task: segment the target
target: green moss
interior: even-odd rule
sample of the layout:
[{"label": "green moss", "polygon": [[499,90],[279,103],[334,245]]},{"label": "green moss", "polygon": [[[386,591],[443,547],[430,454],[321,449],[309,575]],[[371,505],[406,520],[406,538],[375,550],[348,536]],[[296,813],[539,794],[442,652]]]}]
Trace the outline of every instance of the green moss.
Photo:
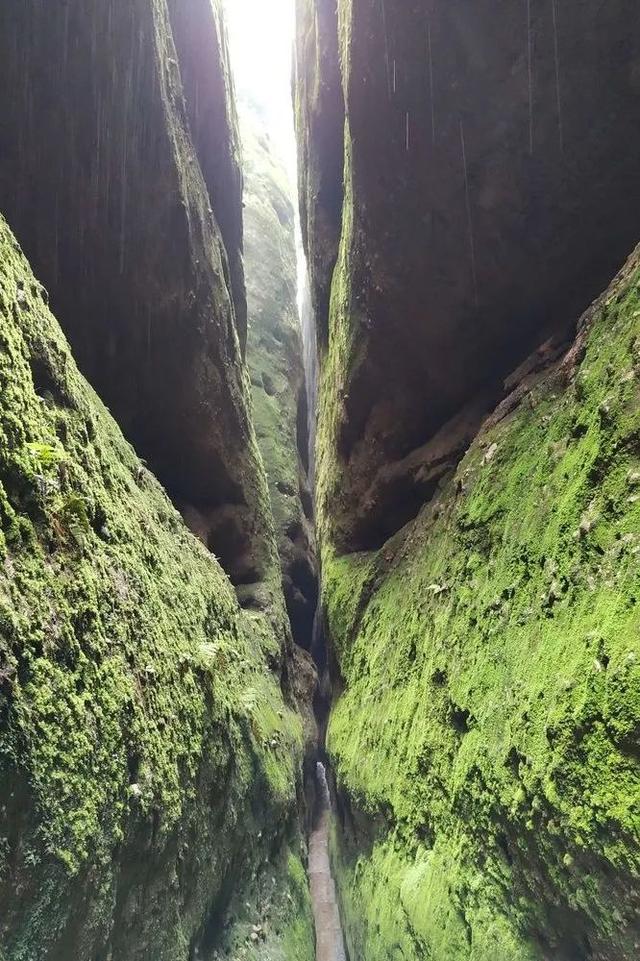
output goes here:
[{"label": "green moss", "polygon": [[[640,565],[640,393],[636,360],[640,335],[640,274],[637,257],[590,317],[586,354],[572,377],[557,372],[543,380],[512,414],[479,436],[459,466],[456,478],[400,537],[375,554],[339,558],[325,539],[323,570],[328,619],[346,687],[333,712],[327,739],[341,788],[376,827],[368,842],[346,824],[335,857],[352,956],[365,959],[433,957],[434,961],[567,958],[591,948],[599,956],[632,957],[640,859],[640,777],[636,748],[640,725]],[[336,362],[329,358],[324,405],[334,403]]]},{"label": "green moss", "polygon": [[[308,879],[297,846],[285,843],[277,856],[265,849],[263,861],[247,881],[244,892],[237,892],[227,912],[227,920],[234,919],[229,932],[223,939],[217,955],[232,961],[240,957],[250,961],[309,961],[316,956]],[[251,892],[251,901],[246,902],[246,891]]]},{"label": "green moss", "polygon": [[287,922],[282,940],[284,957],[289,961],[306,961],[314,956],[315,950],[315,940],[308,880],[306,873],[300,860],[292,855],[289,856],[288,867],[291,899]]},{"label": "green moss", "polygon": [[247,865],[262,856],[257,839],[274,844],[295,807],[303,736],[300,718],[285,702],[270,665],[279,658],[281,643],[270,616],[240,612],[233,589],[216,561],[188,531],[165,494],[123,438],[111,416],[78,373],[64,339],[9,229],[0,219],[0,512],[2,555],[0,573],[0,939],[10,961],[93,957],[108,942],[117,956],[185,960],[193,937],[237,873],[239,851]]},{"label": "green moss", "polygon": [[247,356],[251,380],[255,423],[259,446],[267,471],[272,506],[280,541],[281,555],[286,552],[286,533],[302,516],[297,438],[298,401],[303,389],[302,347],[299,330],[296,304],[297,288],[293,209],[291,199],[293,189],[251,106],[244,106],[242,128],[245,180],[245,257],[248,268],[248,288],[249,326]]},{"label": "green moss", "polygon": [[263,126],[263,122],[250,104],[244,104],[242,125],[245,179],[245,258],[247,266],[249,320],[247,358],[251,382],[256,435],[268,477],[270,500],[275,522],[284,589],[295,641],[308,649],[316,605],[315,552],[312,525],[309,519],[311,500],[303,458],[306,446],[306,403],[301,340],[297,307],[297,280],[293,209],[291,201],[293,188]]}]

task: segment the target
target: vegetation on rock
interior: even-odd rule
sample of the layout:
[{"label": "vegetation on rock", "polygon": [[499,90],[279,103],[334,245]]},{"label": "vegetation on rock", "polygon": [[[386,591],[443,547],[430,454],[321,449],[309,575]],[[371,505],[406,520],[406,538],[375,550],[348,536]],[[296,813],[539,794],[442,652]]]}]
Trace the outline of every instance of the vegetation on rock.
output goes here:
[{"label": "vegetation on rock", "polygon": [[[412,517],[433,493],[431,469],[417,462],[419,451],[470,402],[489,412],[500,397],[502,380],[529,354],[553,335],[566,336],[572,322],[605,287],[635,243],[640,212],[639,131],[627,124],[638,94],[634,0],[612,0],[604,10],[599,0],[568,0],[564,3],[501,4],[498,16],[494,0],[434,2],[427,0],[298,0],[296,120],[298,131],[302,225],[312,279],[321,352],[342,351],[328,401],[333,407],[334,438],[320,454],[333,459],[332,527],[340,552],[377,549]],[[331,284],[345,302],[327,318]]]},{"label": "vegetation on rock", "polygon": [[264,953],[284,938],[301,938],[310,918],[301,890],[296,804],[305,734],[295,699],[304,686],[304,664],[293,679],[283,652],[287,629],[283,602],[266,612],[241,612],[229,581],[214,557],[193,537],[153,476],[122,436],[111,416],[78,372],[67,345],[47,306],[47,293],[34,278],[9,228],[0,220],[0,772],[0,941],[5,961],[62,961],[100,958],[186,961],[199,946],[206,958],[216,948],[231,888],[269,880],[273,898],[296,898],[296,927],[265,925]]},{"label": "vegetation on rock", "polygon": [[361,959],[431,958],[435,961],[631,961],[640,946],[638,618],[638,432],[639,254],[574,334],[575,320],[604,286],[637,239],[637,129],[630,140],[625,108],[637,95],[628,0],[603,6],[595,0],[519,8],[487,2],[403,3],[398,0],[298,0],[296,112],[303,235],[312,275],[320,356],[316,510],[324,611],[333,656],[335,696],[327,734],[340,811],[333,853],[351,957]]},{"label": "vegetation on rock", "polygon": [[[0,253],[0,961],[311,961],[315,953],[311,904],[328,906],[326,858],[309,892],[305,838],[314,805],[327,816],[325,772],[316,786],[317,726],[326,732],[327,769],[338,807],[330,845],[352,961],[634,961],[640,947],[640,247],[603,295],[574,323],[638,237],[640,128],[629,124],[639,89],[636,0],[496,4],[494,0],[296,0],[295,112],[301,228],[317,335],[319,386],[316,455],[309,458],[309,394],[304,385],[291,186],[253,103],[243,104],[242,150],[221,0],[6,0],[0,9],[0,195]],[[307,655],[313,636],[322,682]]]},{"label": "vegetation on rock", "polygon": [[37,0],[10,0],[0,8],[0,103],[4,120],[0,129],[0,206],[51,296],[52,306],[69,339],[78,364],[195,531],[214,552],[235,584],[273,584],[279,592],[277,559],[266,483],[251,421],[249,385],[241,355],[247,328],[242,266],[242,184],[237,123],[220,0],[71,0],[64,4],[42,4]]},{"label": "vegetation on rock", "polygon": [[618,279],[582,321],[575,344],[563,360],[532,379],[489,420],[456,470],[418,517],[378,552],[338,557],[327,543],[323,552],[324,599],[345,690],[334,707],[328,738],[342,802],[342,822],[335,849],[351,956],[362,958],[431,958],[435,960],[634,959],[640,937],[639,896],[640,771],[636,749],[640,732],[639,556],[640,550],[640,405],[638,355],[640,340],[640,254],[636,252]]},{"label": "vegetation on rock", "polygon": [[305,463],[307,459],[307,408],[297,302],[297,278],[293,207],[290,199],[292,191],[284,166],[261,123],[257,110],[247,104],[243,109],[242,133],[245,179],[244,243],[247,269],[249,322],[247,357],[252,387],[254,420],[259,446],[266,469],[277,534],[285,597],[295,640],[308,650],[310,645],[317,602],[317,575],[315,559],[312,498]]}]

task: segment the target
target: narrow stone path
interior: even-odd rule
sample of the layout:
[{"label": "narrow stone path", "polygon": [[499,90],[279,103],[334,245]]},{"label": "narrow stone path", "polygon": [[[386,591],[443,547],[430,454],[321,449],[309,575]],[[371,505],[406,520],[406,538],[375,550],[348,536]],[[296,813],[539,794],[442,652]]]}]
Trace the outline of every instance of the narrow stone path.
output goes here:
[{"label": "narrow stone path", "polygon": [[318,761],[317,772],[321,802],[321,807],[318,821],[310,837],[309,854],[309,867],[311,894],[314,915],[316,935],[316,961],[347,961],[336,895],[335,883],[331,874],[329,855],[329,835],[331,815],[331,806],[324,766]]}]

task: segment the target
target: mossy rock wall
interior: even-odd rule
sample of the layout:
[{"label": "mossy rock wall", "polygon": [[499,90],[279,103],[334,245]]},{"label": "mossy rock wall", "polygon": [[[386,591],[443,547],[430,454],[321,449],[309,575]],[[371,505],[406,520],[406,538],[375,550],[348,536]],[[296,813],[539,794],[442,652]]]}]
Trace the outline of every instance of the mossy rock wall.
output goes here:
[{"label": "mossy rock wall", "polygon": [[458,466],[419,516],[378,552],[340,556],[325,542],[322,559],[327,620],[343,684],[329,725],[328,746],[337,782],[341,813],[333,851],[351,957],[367,961],[428,958],[439,961],[632,961],[640,946],[640,767],[637,748],[640,729],[640,254],[637,250],[617,280],[582,320],[570,350],[543,371],[526,373],[484,426]]},{"label": "mossy rock wall", "polygon": [[[188,530],[161,487],[124,438],[112,417],[78,372],[63,335],[48,308],[46,292],[35,279],[7,224],[0,219],[0,940],[2,961],[187,961],[195,956],[208,960],[236,935],[250,957],[310,961],[310,923],[296,811],[305,734],[298,707],[311,680],[304,662],[293,673],[283,651],[288,630],[282,600],[267,613],[240,611],[232,586],[216,559]],[[251,925],[260,923],[260,937],[254,946]]]},{"label": "mossy rock wall", "polygon": [[637,96],[635,17],[628,0],[523,4],[378,0],[298,1],[296,102],[303,232],[312,278],[320,359],[316,500],[323,601],[333,658],[334,704],[327,735],[341,809],[333,855],[351,956],[362,961],[429,958],[435,961],[628,961],[639,951],[638,581],[638,255],[574,337],[576,320],[604,288],[638,238],[638,148],[627,119]]},{"label": "mossy rock wall", "polygon": [[8,0],[0,10],[0,205],[46,288],[80,367],[199,536],[210,546],[236,584],[259,583],[277,577],[277,560],[266,485],[251,423],[249,386],[241,355],[247,327],[242,265],[242,193],[237,126],[220,0],[73,0],[63,4],[24,0]]},{"label": "mossy rock wall", "polygon": [[256,435],[266,469],[277,534],[285,597],[295,640],[306,649],[310,648],[317,602],[317,576],[313,523],[313,505],[308,476],[308,420],[302,345],[297,304],[297,274],[292,187],[284,164],[269,136],[256,106],[247,101],[240,106],[245,180],[244,243],[248,282],[249,324],[247,358],[251,378]]}]

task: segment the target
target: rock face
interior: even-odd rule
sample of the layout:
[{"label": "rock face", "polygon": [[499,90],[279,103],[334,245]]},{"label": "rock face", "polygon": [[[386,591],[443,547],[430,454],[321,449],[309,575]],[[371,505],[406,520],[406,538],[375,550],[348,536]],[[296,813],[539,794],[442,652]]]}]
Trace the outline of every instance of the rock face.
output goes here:
[{"label": "rock face", "polygon": [[36,0],[3,3],[0,13],[0,203],[47,289],[82,369],[199,535],[219,557],[236,585],[263,581],[276,560],[264,481],[248,412],[248,384],[240,360],[247,327],[241,258],[242,216],[237,134],[219,0],[118,0],[43,4]]},{"label": "rock face", "polygon": [[316,313],[318,338],[326,344],[328,333],[328,316],[331,281],[339,244],[343,197],[344,100],[339,65],[339,54],[336,24],[336,6],[334,0],[296,0],[296,34],[295,109],[298,144],[301,230],[311,275],[311,300]]},{"label": "rock face", "polygon": [[[570,2],[482,3],[385,0],[340,0],[338,23],[334,3],[299,0],[298,105],[303,219],[316,296],[320,341],[325,340],[327,291],[339,233],[341,249],[333,290],[321,418],[320,515],[330,513],[333,534],[343,550],[377,548],[415,513],[433,487],[429,469],[403,463],[470,401],[490,411],[503,379],[524,356],[578,315],[604,287],[635,242],[640,204],[639,129],[629,126],[640,88],[638,21],[633,0]],[[336,175],[344,169],[344,204],[340,227],[336,231],[336,205],[343,193]],[[346,107],[342,115],[338,90],[341,79]],[[338,135],[345,125],[344,151]]]},{"label": "rock face", "polygon": [[[575,331],[576,320],[637,242],[640,131],[627,123],[638,94],[638,21],[629,2],[489,3],[340,0],[333,20],[331,4],[299,0],[297,88],[302,214],[314,288],[320,358],[317,499],[323,602],[336,665],[328,744],[342,809],[334,856],[350,956],[365,961],[430,958],[439,961],[631,961],[638,952],[638,730],[638,484],[640,261],[636,252],[624,273]],[[330,129],[339,157],[325,158]],[[337,228],[333,200],[345,197]],[[332,183],[327,205],[318,186]]]},{"label": "rock face", "polygon": [[243,186],[235,103],[230,75],[229,59],[222,7],[218,0],[168,0],[170,23],[177,54],[191,137],[227,255],[238,336],[243,352],[246,345],[247,312],[244,279],[242,221],[239,209]]},{"label": "rock face", "polygon": [[[49,293],[35,279],[4,219],[0,224],[0,961],[175,961],[286,958],[312,961],[312,919],[300,831],[303,758],[314,732],[310,706],[315,675],[308,658],[291,644],[269,493],[252,421],[249,376],[242,357],[247,336],[242,257],[242,176],[223,21],[219,0],[115,0],[48,4],[27,0],[0,8],[0,208],[6,211]],[[78,372],[71,350],[114,418]],[[48,309],[49,294],[72,348]]]},{"label": "rock face", "polygon": [[247,355],[252,384],[254,417],[258,442],[266,468],[277,534],[285,597],[295,640],[306,649],[310,647],[317,601],[317,580],[313,528],[313,505],[304,460],[308,457],[307,406],[297,305],[296,256],[291,188],[283,164],[279,161],[255,110],[248,104],[243,109],[242,133],[245,185],[244,237],[248,282],[249,329]]},{"label": "rock face", "polygon": [[[282,653],[285,607],[265,613],[241,611],[230,582],[216,560],[188,530],[160,486],[123,437],[114,420],[79,373],[60,329],[46,306],[47,292],[37,283],[5,222],[0,218],[0,897],[0,957],[5,961],[183,961],[237,956],[238,944],[251,945],[252,925],[260,925],[260,937],[245,957],[311,959],[313,953],[308,889],[301,860],[296,811],[304,737],[299,707],[310,673],[302,661],[293,672]],[[235,899],[231,918],[226,913],[232,891]]]},{"label": "rock face", "polygon": [[640,250],[597,306],[584,317],[573,348],[545,372],[530,373],[487,421],[454,473],[414,522],[376,553],[323,556],[324,597],[345,691],[335,705],[327,736],[342,795],[342,835],[336,862],[351,957],[365,959],[403,958],[473,961],[632,961],[640,939],[640,862],[636,840],[640,783],[637,746],[640,729],[640,619],[638,613],[640,530],[640,405],[638,351],[640,340]]}]

